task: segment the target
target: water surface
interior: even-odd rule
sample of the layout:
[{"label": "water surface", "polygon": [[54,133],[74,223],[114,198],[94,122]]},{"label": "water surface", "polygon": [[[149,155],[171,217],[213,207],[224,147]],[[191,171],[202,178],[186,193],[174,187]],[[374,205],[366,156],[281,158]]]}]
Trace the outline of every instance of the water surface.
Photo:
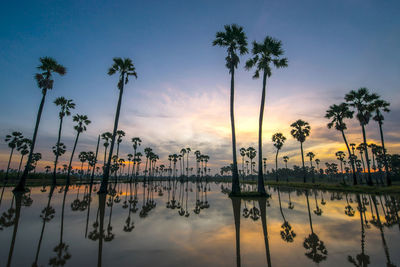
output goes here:
[{"label": "water surface", "polygon": [[70,186],[66,192],[62,187],[56,187],[51,195],[51,188],[33,187],[30,194],[15,198],[10,188],[5,188],[0,207],[0,266],[237,266],[399,266],[400,259],[399,197],[297,190],[288,188],[267,188],[271,197],[266,200],[251,200],[229,199],[224,189],[230,184],[202,183],[155,182],[145,187],[140,183],[111,185],[116,191],[111,190],[108,196],[100,196],[95,192],[100,186],[94,185],[90,194],[88,185]]}]

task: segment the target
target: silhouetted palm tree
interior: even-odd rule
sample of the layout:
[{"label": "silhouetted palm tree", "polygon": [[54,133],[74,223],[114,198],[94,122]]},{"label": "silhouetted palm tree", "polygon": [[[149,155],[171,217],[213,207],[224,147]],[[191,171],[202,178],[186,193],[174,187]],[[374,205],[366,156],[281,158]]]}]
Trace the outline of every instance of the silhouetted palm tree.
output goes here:
[{"label": "silhouetted palm tree", "polygon": [[258,162],[258,193],[266,194],[264,186],[264,181],[262,163],[262,129],[264,110],[266,90],[266,85],[267,79],[273,74],[271,69],[272,65],[279,68],[287,67],[287,58],[280,58],[284,53],[282,46],[282,42],[271,37],[267,36],[262,43],[253,42],[253,47],[251,51],[253,57],[246,62],[245,68],[249,70],[254,67],[256,68],[253,78],[260,78],[260,72],[262,72],[263,81],[259,120],[259,127],[258,150],[259,155]]},{"label": "silhouetted palm tree", "polygon": [[112,133],[108,132],[104,132],[106,133],[102,133],[101,136],[102,140],[104,140],[104,143],[103,144],[105,148],[104,154],[103,169],[105,168],[107,152],[107,149],[110,143],[108,142],[110,141],[112,137]]},{"label": "silhouetted palm tree", "polygon": [[276,180],[278,183],[278,154],[280,150],[283,146],[284,142],[285,142],[286,138],[282,133],[276,133],[272,136],[272,140],[274,143],[274,145],[277,150],[276,149],[275,164],[275,168]]},{"label": "silhouetted palm tree", "polygon": [[351,163],[353,174],[352,172],[353,178],[353,185],[357,185],[357,181],[356,172],[354,158],[354,153],[352,153],[346,137],[344,132],[347,128],[347,126],[344,120],[353,118],[353,114],[354,112],[349,110],[349,105],[345,103],[342,103],[338,105],[333,105],[329,107],[329,108],[326,112],[325,118],[332,120],[326,125],[330,129],[334,126],[336,130],[340,131],[341,133],[347,149],[348,150],[350,165]]},{"label": "silhouetted palm tree", "polygon": [[68,168],[67,178],[66,183],[68,186],[70,183],[70,175],[72,168],[72,163],[74,155],[78,141],[79,137],[81,133],[87,130],[86,126],[91,123],[91,122],[86,115],[82,115],[76,114],[78,115],[73,116],[73,121],[77,123],[74,127],[77,133],[74,144],[69,163]]},{"label": "silhouetted palm tree", "polygon": [[389,187],[392,183],[390,173],[387,157],[386,152],[382,127],[384,119],[383,112],[390,112],[389,105],[390,107],[390,103],[380,99],[377,99],[372,103],[374,115],[373,120],[377,121],[379,126],[381,141],[382,150],[383,154],[383,159],[385,167],[386,175],[386,182]]},{"label": "silhouetted palm tree", "polygon": [[13,132],[12,131],[11,135],[6,135],[5,142],[9,143],[8,144],[8,147],[11,149],[10,154],[10,155],[7,167],[5,179],[4,179],[6,184],[8,180],[8,175],[12,158],[13,154],[15,148],[17,148],[21,141],[24,137],[23,137],[21,132],[15,132],[17,131]]},{"label": "silhouetted palm tree", "polygon": [[107,188],[110,171],[112,157],[117,131],[121,105],[124,86],[124,84],[127,84],[129,80],[129,76],[133,76],[137,79],[137,74],[135,68],[131,59],[127,58],[124,59],[120,58],[113,58],[114,63],[108,72],[109,75],[113,75],[118,72],[119,74],[118,88],[119,90],[119,96],[115,118],[113,131],[110,148],[109,155],[107,163],[105,167],[103,179],[101,185],[99,192],[103,193],[107,193]]},{"label": "silhouetted palm tree", "polygon": [[226,67],[227,67],[231,76],[230,104],[230,115],[232,135],[232,151],[233,158],[232,181],[232,194],[236,194],[240,193],[239,176],[238,174],[236,150],[236,136],[235,132],[234,111],[234,72],[237,67],[240,60],[238,54],[243,55],[248,52],[247,45],[247,38],[243,30],[243,28],[235,24],[230,25],[224,25],[225,32],[216,32],[216,38],[213,42],[213,46],[217,46],[216,45],[227,48]]},{"label": "silhouetted palm tree", "polygon": [[352,90],[344,97],[346,101],[350,106],[355,108],[357,112],[356,116],[362,128],[363,142],[365,146],[365,155],[367,163],[368,176],[367,183],[369,185],[374,185],[371,178],[369,157],[368,154],[366,136],[365,127],[369,122],[372,113],[374,109],[374,105],[372,103],[379,98],[375,93],[370,94],[367,88],[361,88],[356,91]]},{"label": "silhouetted palm tree", "polygon": [[[138,147],[141,145],[142,140],[138,137],[135,137],[131,139],[132,143],[133,143],[134,155],[135,159],[137,156],[137,152],[136,152]],[[134,160],[133,166],[133,170],[134,172],[135,171],[135,176],[136,174],[135,168],[137,163],[137,162],[138,161]],[[132,173],[133,175],[134,173],[132,171]]]},{"label": "silhouetted palm tree", "polygon": [[17,150],[20,152],[21,156],[18,169],[17,177],[19,178],[22,164],[24,156],[28,154],[29,154],[29,150],[31,145],[31,140],[27,138],[22,138],[17,146]]},{"label": "silhouetted palm tree", "polygon": [[75,103],[71,102],[74,100],[70,99],[67,99],[63,97],[59,97],[55,99],[54,103],[55,105],[60,107],[60,110],[59,115],[60,121],[58,135],[55,151],[55,157],[53,175],[53,183],[55,186],[56,182],[56,175],[58,159],[63,153],[62,152],[66,150],[64,149],[60,150],[60,142],[62,129],[63,119],[66,116],[70,116],[70,109],[74,109],[75,107]]},{"label": "silhouetted palm tree", "polygon": [[292,130],[291,129],[291,134],[296,140],[300,142],[301,152],[302,163],[303,171],[303,178],[304,184],[306,181],[306,174],[304,161],[303,144],[308,136],[309,136],[311,128],[309,125],[309,123],[299,119],[295,122],[291,124]]},{"label": "silhouetted palm tree", "polygon": [[191,148],[189,147],[186,148],[187,158],[187,162],[186,166],[187,165],[186,169],[187,175],[187,179],[189,176],[189,153],[191,152]]},{"label": "silhouetted palm tree", "polygon": [[312,182],[314,183],[315,181],[314,176],[314,172],[312,162],[315,156],[315,154],[314,153],[310,151],[310,152],[307,153],[306,156],[309,157],[310,163],[310,168],[312,175]]},{"label": "silhouetted palm tree", "polygon": [[35,74],[35,76],[38,86],[42,91],[42,99],[39,108],[36,121],[34,132],[32,140],[30,152],[26,164],[26,166],[18,184],[14,189],[14,191],[26,191],[25,184],[30,168],[36,142],[36,139],[41,117],[42,111],[44,106],[47,90],[51,90],[53,87],[52,73],[57,73],[60,75],[65,75],[66,71],[65,67],[59,64],[53,59],[49,57],[40,58],[41,65],[38,66],[38,69],[43,72]]}]

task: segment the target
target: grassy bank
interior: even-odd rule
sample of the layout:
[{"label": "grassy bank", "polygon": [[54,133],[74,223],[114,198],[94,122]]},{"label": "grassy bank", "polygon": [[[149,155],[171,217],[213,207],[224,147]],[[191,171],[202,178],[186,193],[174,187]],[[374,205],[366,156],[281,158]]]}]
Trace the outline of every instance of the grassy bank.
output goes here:
[{"label": "grassy bank", "polygon": [[297,188],[304,189],[315,189],[320,190],[335,191],[355,193],[381,194],[400,194],[400,185],[397,184],[390,187],[382,186],[378,186],[356,185],[357,186],[349,185],[337,184],[315,183],[289,182],[283,182],[267,181],[265,185],[274,186],[280,186]]}]

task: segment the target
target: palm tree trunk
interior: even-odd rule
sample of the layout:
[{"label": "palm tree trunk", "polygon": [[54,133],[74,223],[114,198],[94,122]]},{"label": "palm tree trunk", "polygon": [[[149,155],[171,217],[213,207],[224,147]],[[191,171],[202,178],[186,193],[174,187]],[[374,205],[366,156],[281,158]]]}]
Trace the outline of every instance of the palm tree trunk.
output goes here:
[{"label": "palm tree trunk", "polygon": [[303,175],[303,182],[306,183],[306,175],[305,166],[304,159],[303,146],[303,142],[300,142],[301,146],[301,155],[302,159]]},{"label": "palm tree trunk", "polygon": [[370,165],[368,153],[366,138],[366,134],[364,125],[360,125],[362,126],[363,142],[365,147],[365,156],[367,165],[368,175],[367,184],[371,186],[373,185],[373,184],[370,171]]},{"label": "palm tree trunk", "polygon": [[70,159],[69,163],[67,176],[66,183],[67,187],[70,183],[70,175],[71,169],[73,158],[77,144],[80,133],[81,132],[77,132],[76,138],[74,144],[74,145]]},{"label": "palm tree trunk", "polygon": [[278,182],[278,157],[279,149],[277,149],[276,154],[275,162],[276,160],[275,164],[276,162],[275,166],[276,165],[275,171],[276,177],[276,182]]},{"label": "palm tree trunk", "polygon": [[[100,139],[100,134],[98,137],[98,141],[97,143],[95,156],[94,165],[93,165],[91,177],[90,182],[90,191],[93,183],[94,177],[96,166],[98,154]],[[89,199],[89,203],[90,205],[90,201]]]},{"label": "palm tree trunk", "polygon": [[8,179],[8,175],[10,167],[10,164],[11,162],[14,149],[13,147],[11,150],[9,159],[5,178],[5,183],[7,183]]},{"label": "palm tree trunk", "polygon": [[262,151],[262,131],[263,119],[265,102],[266,88],[266,81],[267,75],[264,70],[263,80],[263,84],[261,102],[259,120],[259,125],[258,148],[259,152],[258,157],[258,192],[261,194],[265,195],[266,193],[264,184],[264,180],[262,158],[263,158]]},{"label": "palm tree trunk", "polygon": [[119,93],[119,97],[117,107],[115,118],[114,125],[113,133],[110,147],[108,159],[107,164],[106,164],[104,173],[103,178],[99,192],[100,193],[107,193],[107,188],[109,176],[110,168],[114,146],[117,131],[121,105],[124,86],[125,75],[123,73],[121,78],[122,82],[122,85]]},{"label": "palm tree trunk", "polygon": [[103,167],[103,176],[104,174],[106,163],[107,149],[107,146],[105,146],[104,156]]},{"label": "palm tree trunk", "polygon": [[388,163],[387,159],[385,146],[384,143],[384,139],[382,127],[382,123],[383,122],[379,121],[379,125],[381,141],[383,153],[385,169],[386,173],[386,178],[387,186],[391,186],[392,184],[391,178],[389,170]]},{"label": "palm tree trunk", "polygon": [[230,101],[230,118],[231,122],[232,138],[232,151],[233,158],[232,179],[232,194],[238,194],[240,193],[240,189],[238,172],[237,165],[236,144],[235,124],[234,117],[234,67],[232,67],[231,70],[231,80]]},{"label": "palm tree trunk", "polygon": [[345,135],[343,130],[342,132],[341,130],[342,136],[343,138],[349,154],[350,161],[352,168],[353,174],[352,172],[353,176],[353,185],[357,185],[357,179],[355,167],[354,160],[351,156],[353,155],[354,156],[350,149],[350,148]]},{"label": "palm tree trunk", "polygon": [[53,178],[53,185],[56,185],[56,173],[58,160],[59,154],[58,152],[60,143],[61,133],[62,129],[63,117],[61,117],[60,120],[58,135],[58,137],[56,145],[56,151],[57,151],[54,163]]},{"label": "palm tree trunk", "polygon": [[17,177],[19,178],[20,174],[20,172],[23,160],[24,156],[25,155],[21,155],[20,162],[19,164]]},{"label": "palm tree trunk", "polygon": [[29,171],[31,162],[32,162],[33,153],[36,141],[37,135],[38,130],[42,113],[45,101],[45,99],[47,91],[48,90],[44,89],[42,91],[42,99],[39,108],[36,121],[33,137],[29,154],[24,171],[17,185],[14,189],[14,191],[18,191],[23,192],[21,191],[26,191],[25,186],[26,181]]}]

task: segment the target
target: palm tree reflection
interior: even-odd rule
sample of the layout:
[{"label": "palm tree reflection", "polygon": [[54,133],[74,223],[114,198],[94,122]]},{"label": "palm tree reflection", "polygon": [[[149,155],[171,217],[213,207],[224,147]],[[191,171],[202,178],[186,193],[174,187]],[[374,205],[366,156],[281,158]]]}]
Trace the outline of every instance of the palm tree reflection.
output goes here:
[{"label": "palm tree reflection", "polygon": [[318,235],[314,233],[312,222],[308,195],[308,191],[305,192],[306,196],[307,204],[311,234],[307,237],[305,239],[303,243],[303,245],[306,250],[306,251],[305,255],[309,258],[315,263],[319,263],[327,259],[327,256],[328,252],[325,246],[323,241],[319,239]]}]

